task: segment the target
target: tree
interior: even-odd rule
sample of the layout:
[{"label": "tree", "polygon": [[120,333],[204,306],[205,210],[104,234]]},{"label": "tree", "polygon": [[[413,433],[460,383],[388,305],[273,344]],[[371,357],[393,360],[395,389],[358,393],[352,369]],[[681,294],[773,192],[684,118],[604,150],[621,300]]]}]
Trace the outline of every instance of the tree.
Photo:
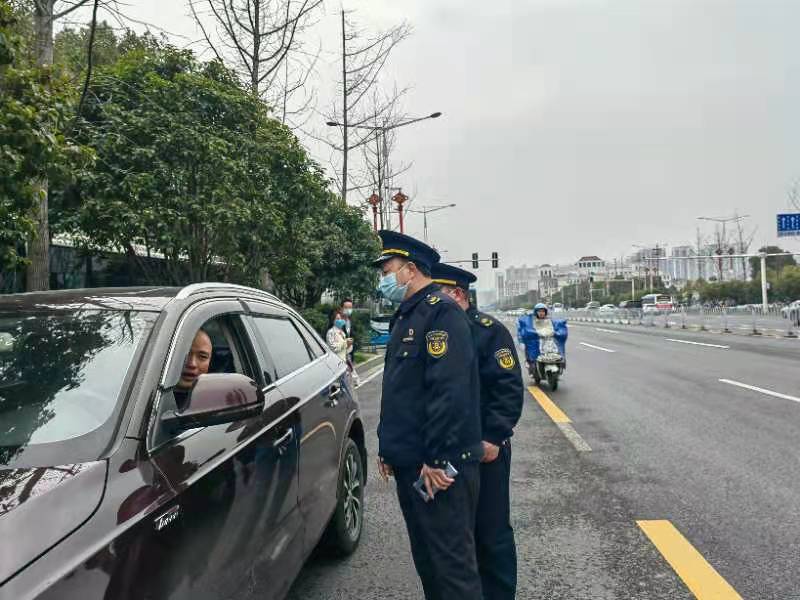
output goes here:
[{"label": "tree", "polygon": [[[252,92],[266,101],[275,109],[284,124],[291,114],[302,113],[307,109],[313,94],[307,94],[300,106],[293,109],[288,106],[291,97],[304,91],[319,54],[309,55],[304,46],[303,33],[309,26],[316,11],[322,7],[322,0],[189,0],[190,8],[207,44],[219,61],[232,63],[236,71],[243,74]],[[211,28],[205,22],[204,16],[210,17],[216,35],[212,35]],[[198,6],[207,8],[205,15],[198,11]]]},{"label": "tree", "polygon": [[374,105],[362,112],[362,103],[374,90],[378,83],[380,75],[392,51],[411,34],[410,26],[404,23],[373,35],[368,34],[354,25],[351,20],[349,23],[343,8],[341,14],[341,77],[339,93],[341,98],[341,104],[326,115],[329,122],[339,124],[342,135],[342,146],[329,141],[330,146],[341,153],[342,159],[339,187],[342,198],[346,201],[348,190],[348,164],[350,151],[368,143],[375,137],[372,132],[358,135],[355,141],[351,139],[349,129],[364,126],[388,125],[386,120],[405,90],[399,91],[378,105]]},{"label": "tree", "polygon": [[68,200],[60,213],[63,227],[78,235],[83,234],[91,247],[117,248],[135,257],[137,245],[164,256],[170,280],[176,284],[237,276],[253,284],[269,253],[264,242],[274,239],[286,223],[273,193],[273,180],[266,164],[276,151],[292,166],[301,166],[286,150],[296,145],[289,133],[267,117],[265,105],[239,86],[236,76],[217,62],[198,64],[192,53],[166,46],[154,52],[132,50],[109,69],[100,69],[93,84],[79,138],[96,150],[99,159],[96,169],[81,180],[76,190],[77,206],[71,212]]},{"label": "tree", "polygon": [[[789,254],[785,256],[768,256],[766,259],[767,271],[776,271],[780,277],[781,272],[785,267],[798,265],[795,258]],[[759,257],[751,257],[750,260],[751,271],[753,275],[753,279],[759,279],[761,275],[761,261]],[[776,246],[766,246],[758,249],[758,253],[777,254],[788,252]]]},{"label": "tree", "polygon": [[[0,265],[11,270],[30,262],[27,280],[27,289],[45,289],[50,286],[47,253],[49,249],[49,231],[46,215],[49,180],[66,181],[84,165],[89,155],[81,148],[69,142],[64,135],[64,130],[70,118],[74,91],[65,79],[56,75],[49,69],[26,64],[24,57],[25,49],[17,29],[26,25],[24,13],[13,11],[8,0],[0,1]],[[28,242],[28,258],[24,259],[18,251]]]},{"label": "tree", "polygon": [[[193,53],[159,44],[152,48],[134,44],[115,64],[99,69],[91,85],[84,117],[75,134],[98,154],[96,168],[84,174],[55,207],[54,221],[59,229],[70,233],[89,249],[116,249],[124,252],[152,283],[162,283],[165,276],[173,285],[216,279],[272,288],[299,307],[316,304],[326,289],[362,292],[373,284],[373,273],[363,265],[378,252],[375,238],[359,210],[348,207],[330,191],[321,168],[314,163],[289,129],[269,116],[267,106],[240,83],[236,74],[217,61],[200,63]],[[138,256],[163,256],[167,273],[145,272],[152,264]]]}]

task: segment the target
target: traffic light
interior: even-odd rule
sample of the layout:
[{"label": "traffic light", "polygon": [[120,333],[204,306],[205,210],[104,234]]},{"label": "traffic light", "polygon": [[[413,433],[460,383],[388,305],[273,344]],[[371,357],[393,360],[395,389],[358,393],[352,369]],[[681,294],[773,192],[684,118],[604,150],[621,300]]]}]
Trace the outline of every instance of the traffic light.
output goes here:
[{"label": "traffic light", "polygon": [[477,252],[472,254],[472,268],[477,269],[479,266],[479,261],[478,254]]},{"label": "traffic light", "polygon": [[492,268],[498,268],[499,264],[498,253],[496,252],[492,252],[491,258],[492,262]]}]

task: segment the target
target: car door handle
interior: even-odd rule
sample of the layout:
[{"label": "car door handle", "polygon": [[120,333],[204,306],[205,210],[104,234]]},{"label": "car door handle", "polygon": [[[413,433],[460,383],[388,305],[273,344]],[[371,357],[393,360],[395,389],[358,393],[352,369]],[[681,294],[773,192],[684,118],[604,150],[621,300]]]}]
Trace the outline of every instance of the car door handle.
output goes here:
[{"label": "car door handle", "polygon": [[341,386],[337,384],[332,384],[329,389],[328,397],[329,401],[324,404],[329,407],[335,407],[339,404],[337,398],[341,392]]},{"label": "car door handle", "polygon": [[294,428],[289,428],[286,432],[273,442],[273,447],[284,451],[294,436]]}]

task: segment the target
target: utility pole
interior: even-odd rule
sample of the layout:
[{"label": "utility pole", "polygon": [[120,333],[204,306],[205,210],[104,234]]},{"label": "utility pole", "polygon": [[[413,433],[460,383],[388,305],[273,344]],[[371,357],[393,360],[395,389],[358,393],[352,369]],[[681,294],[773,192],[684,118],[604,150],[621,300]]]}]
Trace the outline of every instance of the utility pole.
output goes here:
[{"label": "utility pole", "polygon": [[342,186],[342,198],[345,203],[347,199],[348,171],[348,152],[349,148],[348,141],[348,90],[347,67],[346,34],[345,11],[342,7],[341,16],[342,54],[342,103],[342,119],[343,141]]},{"label": "utility pole", "polygon": [[762,252],[760,255],[761,281],[762,295],[762,313],[767,315],[768,309],[768,287],[766,270],[766,260],[767,254]]}]

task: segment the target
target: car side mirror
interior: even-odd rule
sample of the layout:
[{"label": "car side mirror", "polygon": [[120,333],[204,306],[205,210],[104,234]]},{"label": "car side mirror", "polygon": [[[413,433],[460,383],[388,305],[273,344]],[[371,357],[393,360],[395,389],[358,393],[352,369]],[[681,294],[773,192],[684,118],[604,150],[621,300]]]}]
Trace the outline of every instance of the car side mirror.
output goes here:
[{"label": "car side mirror", "polygon": [[255,381],[245,375],[233,373],[200,374],[189,393],[185,406],[175,411],[167,411],[162,418],[163,425],[174,434],[191,429],[234,422],[254,417],[264,411],[265,399],[263,392]]}]

